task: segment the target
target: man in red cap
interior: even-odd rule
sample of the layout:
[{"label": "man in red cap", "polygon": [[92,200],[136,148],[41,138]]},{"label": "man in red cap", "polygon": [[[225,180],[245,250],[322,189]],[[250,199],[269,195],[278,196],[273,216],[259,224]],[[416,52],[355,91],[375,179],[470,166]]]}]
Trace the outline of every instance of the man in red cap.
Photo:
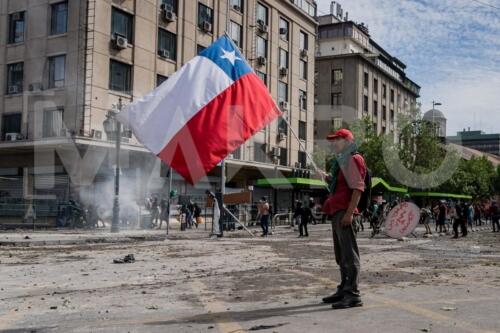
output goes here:
[{"label": "man in red cap", "polygon": [[328,135],[327,139],[332,142],[332,146],[335,156],[329,174],[324,174],[329,184],[330,194],[323,207],[324,212],[332,218],[332,227],[336,262],[340,266],[341,282],[337,289],[336,293],[323,299],[324,303],[332,304],[332,307],[336,309],[362,306],[362,303],[358,286],[360,267],[360,258],[353,223],[353,216],[358,213],[357,208],[362,194],[365,190],[365,178],[368,171],[363,157],[358,153],[352,132],[346,129],[341,129],[334,133]]}]

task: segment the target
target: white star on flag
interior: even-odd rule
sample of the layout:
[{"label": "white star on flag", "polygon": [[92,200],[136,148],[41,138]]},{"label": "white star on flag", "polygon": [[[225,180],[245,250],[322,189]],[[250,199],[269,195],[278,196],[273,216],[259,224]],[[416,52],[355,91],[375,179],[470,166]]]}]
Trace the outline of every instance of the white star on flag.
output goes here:
[{"label": "white star on flag", "polygon": [[235,52],[234,50],[230,52],[223,49],[222,50],[224,54],[220,57],[223,59],[226,59],[230,61],[233,66],[234,66],[236,60],[242,60],[241,58],[237,57]]}]

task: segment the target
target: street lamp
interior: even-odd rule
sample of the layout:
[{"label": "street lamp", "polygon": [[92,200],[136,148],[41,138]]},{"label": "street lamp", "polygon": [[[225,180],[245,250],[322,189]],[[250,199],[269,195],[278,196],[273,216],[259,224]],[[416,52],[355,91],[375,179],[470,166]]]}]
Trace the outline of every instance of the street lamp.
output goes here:
[{"label": "street lamp", "polygon": [[[121,137],[121,123],[115,118],[117,111],[109,111],[103,123],[103,128],[106,133],[108,138],[115,138],[115,151],[116,155],[115,166],[115,189],[113,205],[113,215],[112,219],[111,232],[115,233],[119,232],[119,215],[120,211],[119,202],[120,169],[120,159]],[[116,108],[119,112],[122,108],[122,100],[120,97],[118,104]]]},{"label": "street lamp", "polygon": [[435,127],[436,133],[439,137],[440,126],[436,126],[435,119],[435,108],[436,106],[440,106],[443,104],[439,102],[435,102],[433,99],[432,103],[433,107],[432,108],[432,118],[433,126]]}]

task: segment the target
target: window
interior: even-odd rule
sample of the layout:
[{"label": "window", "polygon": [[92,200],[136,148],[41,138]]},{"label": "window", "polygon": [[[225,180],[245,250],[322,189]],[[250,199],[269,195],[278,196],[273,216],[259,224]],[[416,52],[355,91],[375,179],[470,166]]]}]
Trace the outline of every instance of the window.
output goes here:
[{"label": "window", "polygon": [[301,151],[299,151],[298,154],[298,163],[300,164],[300,168],[304,169],[307,168],[307,156],[305,152]]},{"label": "window", "polygon": [[200,29],[205,30],[205,24],[210,24],[210,28],[207,32],[213,33],[213,9],[201,3],[198,3],[198,26]]},{"label": "window", "polygon": [[394,91],[392,88],[390,91],[390,102],[393,103],[394,103]]},{"label": "window", "polygon": [[199,54],[202,53],[206,48],[205,46],[201,45],[198,44],[197,47],[197,55],[201,55]]},{"label": "window", "polygon": [[262,57],[267,58],[267,40],[259,36],[257,36],[257,42],[256,51],[257,57]]},{"label": "window", "polygon": [[175,61],[176,60],[177,44],[177,36],[169,31],[159,28],[158,33],[158,55],[167,59]]},{"label": "window", "polygon": [[268,24],[268,8],[257,2],[256,17],[257,22],[261,22],[266,25]]},{"label": "window", "polygon": [[387,112],[386,107],[384,104],[382,107],[382,116],[383,120],[386,120],[387,118]]},{"label": "window", "polygon": [[232,8],[237,11],[241,13],[243,13],[243,0],[230,0],[230,4],[231,8]]},{"label": "window", "polygon": [[68,5],[68,1],[57,3],[51,5],[51,35],[63,34],[67,32]]},{"label": "window", "polygon": [[332,84],[335,85],[341,85],[343,80],[343,70],[341,69],[336,69],[332,70]]},{"label": "window", "polygon": [[242,39],[243,41],[242,27],[241,25],[232,21],[230,21],[230,32],[229,30],[230,36],[231,38],[236,45],[240,48],[244,47],[243,46]]},{"label": "window", "polygon": [[254,160],[258,162],[266,162],[267,160],[266,149],[266,145],[265,143],[261,143],[255,142],[254,145]]},{"label": "window", "polygon": [[289,39],[289,22],[283,18],[281,17],[280,16],[279,27],[279,32],[280,36],[283,40],[288,41]]},{"label": "window", "polygon": [[378,117],[378,103],[377,101],[373,101],[373,113],[374,117]]},{"label": "window", "polygon": [[235,150],[232,153],[232,158],[235,159],[241,159],[241,152],[242,148],[241,146],[239,147]]},{"label": "window", "polygon": [[342,105],[342,93],[332,93],[331,98],[331,105]]},{"label": "window", "polygon": [[287,166],[289,164],[287,163],[288,157],[288,150],[285,148],[280,148],[279,164],[283,166]]},{"label": "window", "polygon": [[125,37],[129,43],[133,43],[133,16],[123,11],[113,7],[112,12],[112,29],[111,33],[113,38],[118,35]]},{"label": "window", "polygon": [[373,92],[376,94],[378,94],[378,79],[374,78],[373,83]]},{"label": "window", "polygon": [[267,75],[265,73],[258,71],[256,71],[257,76],[267,85]]},{"label": "window", "polygon": [[60,56],[49,57],[49,88],[57,88],[64,87],[65,81],[65,62],[66,58],[65,54]]},{"label": "window", "polygon": [[307,138],[307,127],[306,122],[302,121],[299,121],[298,134],[299,139],[302,140],[306,140]]},{"label": "window", "polygon": [[59,137],[63,128],[63,108],[57,108],[55,109],[50,109],[44,110],[43,121],[42,136],[46,138],[49,137]]},{"label": "window", "polygon": [[24,12],[18,12],[9,15],[9,30],[8,43],[19,43],[24,42],[24,33],[25,29]]},{"label": "window", "polygon": [[7,114],[3,115],[2,124],[2,137],[4,141],[6,138],[6,134],[9,133],[20,133],[21,131],[22,115],[21,113],[17,113],[13,114]]},{"label": "window", "polygon": [[299,90],[299,105],[301,110],[307,110],[307,92],[302,90]]},{"label": "window", "polygon": [[109,89],[120,92],[129,93],[131,92],[131,74],[132,68],[130,65],[113,60],[110,60],[110,78]]},{"label": "window", "polygon": [[364,95],[363,100],[363,111],[367,113],[368,111],[368,96]]},{"label": "window", "polygon": [[306,32],[300,31],[300,50],[308,50],[308,36]]},{"label": "window", "polygon": [[168,77],[163,75],[157,74],[156,79],[156,85],[157,87],[161,85],[163,82],[167,81]]},{"label": "window", "polygon": [[284,101],[288,101],[288,84],[285,83],[280,81],[279,83],[278,81],[278,101],[280,102]]},{"label": "window", "polygon": [[288,60],[288,52],[285,50],[280,48],[279,51],[279,67],[282,68],[287,68],[289,67]]},{"label": "window", "polygon": [[387,89],[386,84],[383,84],[382,87],[382,96],[385,100],[386,97],[386,95]]},{"label": "window", "polygon": [[278,133],[282,133],[286,135],[287,135],[288,131],[288,125],[286,121],[281,117],[278,119],[277,130],[278,128]]},{"label": "window", "polygon": [[363,83],[364,81],[364,87],[367,88],[369,87],[369,81],[368,83],[369,77],[369,76],[367,72],[364,72],[364,78]]},{"label": "window", "polygon": [[178,6],[177,2],[179,1],[177,0],[162,0],[161,3],[161,4],[165,6],[165,9],[170,10],[177,14]]},{"label": "window", "polygon": [[300,60],[299,65],[299,75],[301,79],[307,80],[308,73],[307,72],[307,62],[303,60]]},{"label": "window", "polygon": [[13,94],[22,93],[23,89],[23,69],[24,65],[22,62],[20,63],[11,64],[7,65],[7,94]]},{"label": "window", "polygon": [[393,122],[394,120],[394,110],[391,109],[390,112],[390,121]]}]

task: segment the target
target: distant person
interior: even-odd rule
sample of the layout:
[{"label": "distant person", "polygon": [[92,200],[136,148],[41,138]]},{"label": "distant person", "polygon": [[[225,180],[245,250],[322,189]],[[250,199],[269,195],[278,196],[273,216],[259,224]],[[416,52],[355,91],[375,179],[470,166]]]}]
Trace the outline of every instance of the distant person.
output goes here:
[{"label": "distant person", "polygon": [[460,225],[462,237],[466,237],[467,235],[467,227],[466,223],[467,215],[466,217],[467,211],[467,206],[464,202],[463,204],[457,203],[456,208],[457,217],[454,222],[453,224],[454,236],[455,239],[459,237],[458,228]]},{"label": "distant person", "polygon": [[262,237],[267,237],[269,233],[269,227],[270,211],[270,207],[266,197],[262,197],[260,201],[259,200],[258,211],[258,215],[260,222],[262,230]]},{"label": "distant person", "polygon": [[470,230],[474,232],[473,224],[474,216],[474,209],[472,204],[466,204],[466,212],[467,224],[470,229]]},{"label": "distant person", "polygon": [[167,225],[169,222],[169,205],[168,201],[164,198],[160,201],[159,210],[160,208],[159,219],[160,223],[159,224],[158,229],[161,229],[163,221],[165,221]]},{"label": "distant person", "polygon": [[444,200],[443,201],[442,200],[437,208],[437,224],[439,228],[439,234],[446,233],[446,225],[447,211],[447,207]]},{"label": "distant person", "polygon": [[499,224],[500,216],[500,210],[496,201],[494,201],[491,206],[490,209],[490,214],[492,222],[492,226],[493,232],[500,232],[500,222]]},{"label": "distant person", "polygon": [[196,228],[202,223],[201,212],[202,212],[200,207],[199,207],[197,203],[194,203],[193,206],[193,213],[194,221]]},{"label": "distant person", "polygon": [[155,197],[151,199],[150,213],[151,217],[152,227],[156,226],[158,223],[160,217],[159,206],[158,198],[156,197]]},{"label": "distant person", "polygon": [[187,227],[191,229],[193,225],[194,208],[194,204],[192,200],[189,200],[189,202],[187,206],[187,212],[186,219]]},{"label": "distant person", "polygon": [[474,221],[476,226],[481,226],[482,224],[481,218],[482,212],[482,210],[480,205],[479,203],[475,205],[474,206]]}]

